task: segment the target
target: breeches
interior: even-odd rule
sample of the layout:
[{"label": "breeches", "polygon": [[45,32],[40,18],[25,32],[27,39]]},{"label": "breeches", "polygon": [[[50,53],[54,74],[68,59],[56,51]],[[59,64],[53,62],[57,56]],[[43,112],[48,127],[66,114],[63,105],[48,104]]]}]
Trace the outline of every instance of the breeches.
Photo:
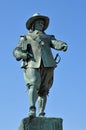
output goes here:
[{"label": "breeches", "polygon": [[43,96],[48,94],[49,90],[51,87],[53,83],[53,76],[54,68],[52,67],[45,67],[42,65],[41,64],[40,68],[28,68],[24,69],[24,78],[26,83],[29,89],[31,86],[34,86],[40,96]]}]

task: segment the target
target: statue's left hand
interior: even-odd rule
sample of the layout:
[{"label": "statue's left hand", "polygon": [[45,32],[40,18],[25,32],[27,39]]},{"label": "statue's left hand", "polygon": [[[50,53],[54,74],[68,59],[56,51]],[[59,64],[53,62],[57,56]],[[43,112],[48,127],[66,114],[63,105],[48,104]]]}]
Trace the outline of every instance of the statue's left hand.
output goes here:
[{"label": "statue's left hand", "polygon": [[68,47],[66,43],[63,43],[61,48],[64,52],[67,51]]}]

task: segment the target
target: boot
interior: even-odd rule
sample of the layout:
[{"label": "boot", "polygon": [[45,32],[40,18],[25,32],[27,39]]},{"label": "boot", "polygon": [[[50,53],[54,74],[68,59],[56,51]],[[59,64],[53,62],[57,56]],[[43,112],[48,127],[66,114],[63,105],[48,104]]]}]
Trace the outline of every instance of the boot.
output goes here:
[{"label": "boot", "polygon": [[29,104],[30,106],[29,117],[36,117],[36,109],[35,105],[37,98],[38,97],[37,92],[34,86],[31,86],[29,89],[28,98],[29,96]]},{"label": "boot", "polygon": [[40,117],[44,117],[45,113],[44,111],[45,109],[47,98],[47,96],[39,96],[38,99],[38,116]]},{"label": "boot", "polygon": [[31,119],[36,117],[36,107],[35,106],[31,106],[30,108],[29,117]]}]

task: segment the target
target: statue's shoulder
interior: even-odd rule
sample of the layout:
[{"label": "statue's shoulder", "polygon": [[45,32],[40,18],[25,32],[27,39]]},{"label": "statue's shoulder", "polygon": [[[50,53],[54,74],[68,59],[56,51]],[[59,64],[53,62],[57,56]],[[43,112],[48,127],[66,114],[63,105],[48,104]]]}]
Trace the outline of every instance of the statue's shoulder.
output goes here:
[{"label": "statue's shoulder", "polygon": [[20,35],[20,41],[27,40],[29,39],[27,38],[29,38],[33,35],[31,33],[27,33],[27,34]]},{"label": "statue's shoulder", "polygon": [[55,36],[51,34],[46,34],[47,37],[51,40],[51,39],[55,39]]},{"label": "statue's shoulder", "polygon": [[22,34],[24,35],[20,35],[20,39],[22,40],[26,40],[27,38],[27,34]]}]

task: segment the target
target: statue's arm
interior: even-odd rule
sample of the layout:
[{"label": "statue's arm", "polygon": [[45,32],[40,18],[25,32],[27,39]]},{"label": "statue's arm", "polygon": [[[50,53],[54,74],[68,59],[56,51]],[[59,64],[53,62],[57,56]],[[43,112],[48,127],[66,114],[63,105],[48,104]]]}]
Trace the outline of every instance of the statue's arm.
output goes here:
[{"label": "statue's arm", "polygon": [[50,44],[51,48],[53,48],[57,50],[61,50],[66,51],[68,47],[67,45],[68,44],[60,40],[55,39],[55,38],[52,34],[51,39],[51,46]]},{"label": "statue's arm", "polygon": [[27,55],[25,51],[22,49],[23,45],[24,39],[25,38],[21,37],[17,46],[13,51],[13,54],[17,61],[20,61],[22,59],[26,60],[27,59]]}]

